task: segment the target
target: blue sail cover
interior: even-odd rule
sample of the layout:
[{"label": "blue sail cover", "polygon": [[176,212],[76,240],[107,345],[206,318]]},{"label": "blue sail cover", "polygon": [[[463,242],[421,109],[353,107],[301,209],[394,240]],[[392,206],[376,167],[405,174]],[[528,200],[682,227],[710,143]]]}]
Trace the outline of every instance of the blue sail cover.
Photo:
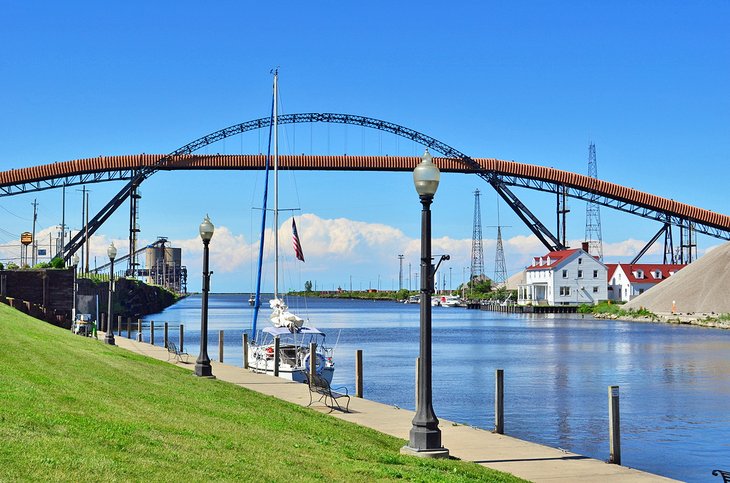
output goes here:
[{"label": "blue sail cover", "polygon": [[290,331],[288,327],[265,327],[262,331],[271,335],[275,336],[279,336],[294,333],[304,335],[320,335],[324,336],[325,334],[318,329],[313,327],[303,326],[294,332]]}]

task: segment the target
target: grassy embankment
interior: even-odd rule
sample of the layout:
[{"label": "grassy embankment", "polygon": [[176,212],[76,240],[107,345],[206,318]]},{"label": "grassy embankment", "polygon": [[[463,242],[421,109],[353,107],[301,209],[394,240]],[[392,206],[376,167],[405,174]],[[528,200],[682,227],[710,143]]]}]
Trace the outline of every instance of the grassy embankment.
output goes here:
[{"label": "grassy embankment", "polygon": [[79,336],[31,318],[0,303],[0,345],[4,354],[0,373],[0,480],[71,481],[221,481],[361,481],[401,479],[424,481],[523,481],[514,477],[460,461],[437,461],[399,455],[404,441],[217,380],[200,380],[187,370]]},{"label": "grassy embankment", "polygon": [[648,317],[655,320],[657,316],[651,312],[643,308],[636,310],[626,310],[622,308],[622,304],[603,301],[596,305],[581,304],[578,308],[578,313],[591,313],[595,315],[609,315],[617,317],[627,317],[631,318]]}]

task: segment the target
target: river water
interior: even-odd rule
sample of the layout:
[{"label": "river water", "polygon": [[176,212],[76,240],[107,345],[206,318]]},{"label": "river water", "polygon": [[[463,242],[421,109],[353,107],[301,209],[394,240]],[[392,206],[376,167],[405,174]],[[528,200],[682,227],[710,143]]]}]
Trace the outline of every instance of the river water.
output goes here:
[{"label": "river water", "polygon": [[[439,418],[492,430],[494,423],[494,370],[504,369],[505,434],[599,459],[608,460],[608,386],[620,385],[621,443],[623,465],[686,481],[713,481],[712,468],[730,470],[730,331],[675,325],[598,320],[578,315],[522,315],[433,307],[433,406]],[[414,410],[414,378],[419,336],[419,306],[373,301],[293,298],[288,301],[291,309],[327,334],[328,346],[336,346],[334,386],[345,385],[354,394],[355,350],[363,349],[365,398]],[[225,330],[224,362],[234,365],[242,365],[242,332],[251,328],[252,313],[247,294],[212,294],[209,303],[209,356],[217,359],[218,330]],[[186,350],[196,357],[199,348],[200,318],[200,296],[191,296],[160,313],[144,319],[170,323],[170,340],[178,341],[177,325],[184,324]],[[260,311],[259,328],[268,324],[267,309]],[[162,335],[158,328],[156,342],[161,345]]]}]

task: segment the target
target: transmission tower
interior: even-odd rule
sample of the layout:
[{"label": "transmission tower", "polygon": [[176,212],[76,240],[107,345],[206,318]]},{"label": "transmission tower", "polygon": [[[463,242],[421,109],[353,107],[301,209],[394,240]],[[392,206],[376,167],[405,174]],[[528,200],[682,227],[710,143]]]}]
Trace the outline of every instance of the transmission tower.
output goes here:
[{"label": "transmission tower", "polygon": [[502,227],[500,222],[499,207],[499,200],[497,206],[497,241],[495,261],[494,281],[497,288],[501,287],[506,285],[507,277],[507,273],[504,253],[501,230]]},{"label": "transmission tower", "polygon": [[[600,209],[597,200],[599,195],[591,194],[589,200],[586,205],[586,217],[585,240],[588,244],[589,254],[598,257],[599,261],[603,261],[602,237],[600,217]],[[588,175],[590,177],[597,178],[597,166],[595,144],[591,143],[589,146]]]},{"label": "transmission tower", "polygon": [[472,244],[471,265],[470,280],[478,279],[480,280],[484,278],[484,262],[483,257],[482,234],[480,207],[480,193],[478,189],[474,193],[475,199]]}]

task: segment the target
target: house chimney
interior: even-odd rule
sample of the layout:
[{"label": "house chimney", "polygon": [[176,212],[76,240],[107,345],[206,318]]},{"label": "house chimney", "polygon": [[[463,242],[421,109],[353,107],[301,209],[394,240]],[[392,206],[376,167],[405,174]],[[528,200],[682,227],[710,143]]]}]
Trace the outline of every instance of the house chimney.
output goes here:
[{"label": "house chimney", "polygon": [[585,241],[583,242],[582,243],[582,250],[586,252],[587,254],[589,251],[589,242]]}]

